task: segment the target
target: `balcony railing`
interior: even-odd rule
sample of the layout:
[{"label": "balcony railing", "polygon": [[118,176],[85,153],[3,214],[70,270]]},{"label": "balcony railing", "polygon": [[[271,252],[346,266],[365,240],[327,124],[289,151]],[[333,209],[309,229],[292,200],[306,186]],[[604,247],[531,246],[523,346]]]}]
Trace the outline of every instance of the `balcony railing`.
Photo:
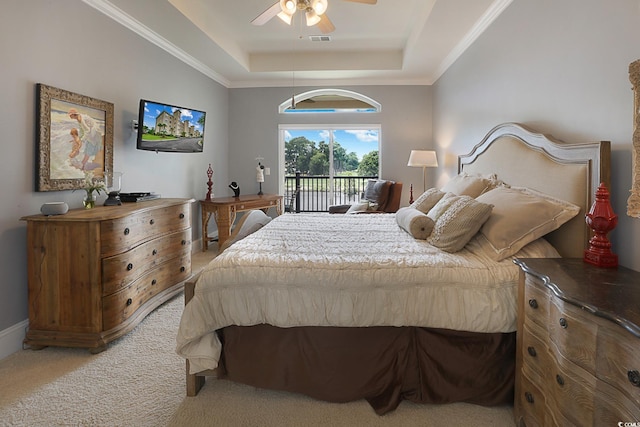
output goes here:
[{"label": "balcony railing", "polygon": [[332,179],[328,176],[304,176],[298,173],[294,176],[285,176],[285,207],[287,211],[296,212],[328,212],[330,206],[334,205],[351,204],[358,202],[362,198],[368,179],[377,179],[377,176],[337,176]]}]

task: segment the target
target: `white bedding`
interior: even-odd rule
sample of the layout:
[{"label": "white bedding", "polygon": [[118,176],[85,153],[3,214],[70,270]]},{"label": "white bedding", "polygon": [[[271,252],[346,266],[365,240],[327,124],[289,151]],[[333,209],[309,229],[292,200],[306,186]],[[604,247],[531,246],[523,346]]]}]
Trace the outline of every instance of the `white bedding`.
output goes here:
[{"label": "white bedding", "polygon": [[[221,345],[214,331],[229,325],[245,326],[265,323],[280,327],[315,326],[365,327],[370,326],[419,326],[478,332],[511,332],[516,330],[516,303],[518,268],[510,259],[494,262],[482,239],[476,236],[462,251],[450,254],[412,237],[398,226],[394,214],[348,215],[323,214],[287,214],[279,216],[257,232],[234,244],[213,260],[203,271],[196,285],[194,297],[184,309],[177,338],[177,353],[190,360],[190,374],[217,367]],[[524,247],[517,257],[559,257],[558,253],[542,238]]]}]

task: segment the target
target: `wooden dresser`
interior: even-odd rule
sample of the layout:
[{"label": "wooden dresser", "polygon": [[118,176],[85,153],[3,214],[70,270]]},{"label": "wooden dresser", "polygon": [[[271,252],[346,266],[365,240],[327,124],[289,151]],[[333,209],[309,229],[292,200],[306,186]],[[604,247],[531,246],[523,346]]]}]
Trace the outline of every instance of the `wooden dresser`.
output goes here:
[{"label": "wooden dresser", "polygon": [[159,199],[135,203],[127,203],[120,206],[102,206],[87,210],[79,209],[57,216],[34,215],[20,218],[27,222],[29,314],[29,327],[24,343],[35,349],[47,346],[86,347],[95,353],[104,350],[109,342],[129,332],[156,307],[180,292],[182,283],[191,276],[192,231],[191,226],[191,199]]},{"label": "wooden dresser", "polygon": [[640,423],[640,273],[624,268],[600,268],[587,264],[581,259],[520,259],[515,261],[521,268],[518,298],[518,318],[515,397],[514,408],[517,426],[616,426],[626,423]]}]

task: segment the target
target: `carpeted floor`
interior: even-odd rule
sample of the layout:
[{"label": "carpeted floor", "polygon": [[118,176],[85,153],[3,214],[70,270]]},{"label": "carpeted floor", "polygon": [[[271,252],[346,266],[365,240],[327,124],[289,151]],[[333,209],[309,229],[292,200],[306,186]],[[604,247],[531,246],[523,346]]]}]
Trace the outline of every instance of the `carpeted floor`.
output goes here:
[{"label": "carpeted floor", "polygon": [[497,427],[514,425],[511,407],[488,408],[466,404],[436,405],[417,405],[404,401],[397,410],[382,417],[377,416],[365,401],[342,404],[321,402],[301,395],[263,390],[225,381],[209,379],[197,397],[185,397],[184,361],[174,352],[176,334],[184,299],[179,296],[155,310],[131,333],[112,343],[106,351],[93,356],[86,350],[48,347],[40,351],[22,350],[0,361],[0,426],[136,426],[279,426],[486,426]]}]

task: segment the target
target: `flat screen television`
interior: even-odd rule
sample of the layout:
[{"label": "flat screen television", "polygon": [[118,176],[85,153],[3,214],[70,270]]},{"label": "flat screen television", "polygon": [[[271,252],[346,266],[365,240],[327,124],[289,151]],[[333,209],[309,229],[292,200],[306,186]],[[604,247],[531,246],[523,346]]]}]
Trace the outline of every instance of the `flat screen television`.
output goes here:
[{"label": "flat screen television", "polygon": [[180,152],[184,153],[203,152],[203,147],[206,113],[202,111],[141,99],[139,107],[137,142],[137,149],[161,152]]}]

